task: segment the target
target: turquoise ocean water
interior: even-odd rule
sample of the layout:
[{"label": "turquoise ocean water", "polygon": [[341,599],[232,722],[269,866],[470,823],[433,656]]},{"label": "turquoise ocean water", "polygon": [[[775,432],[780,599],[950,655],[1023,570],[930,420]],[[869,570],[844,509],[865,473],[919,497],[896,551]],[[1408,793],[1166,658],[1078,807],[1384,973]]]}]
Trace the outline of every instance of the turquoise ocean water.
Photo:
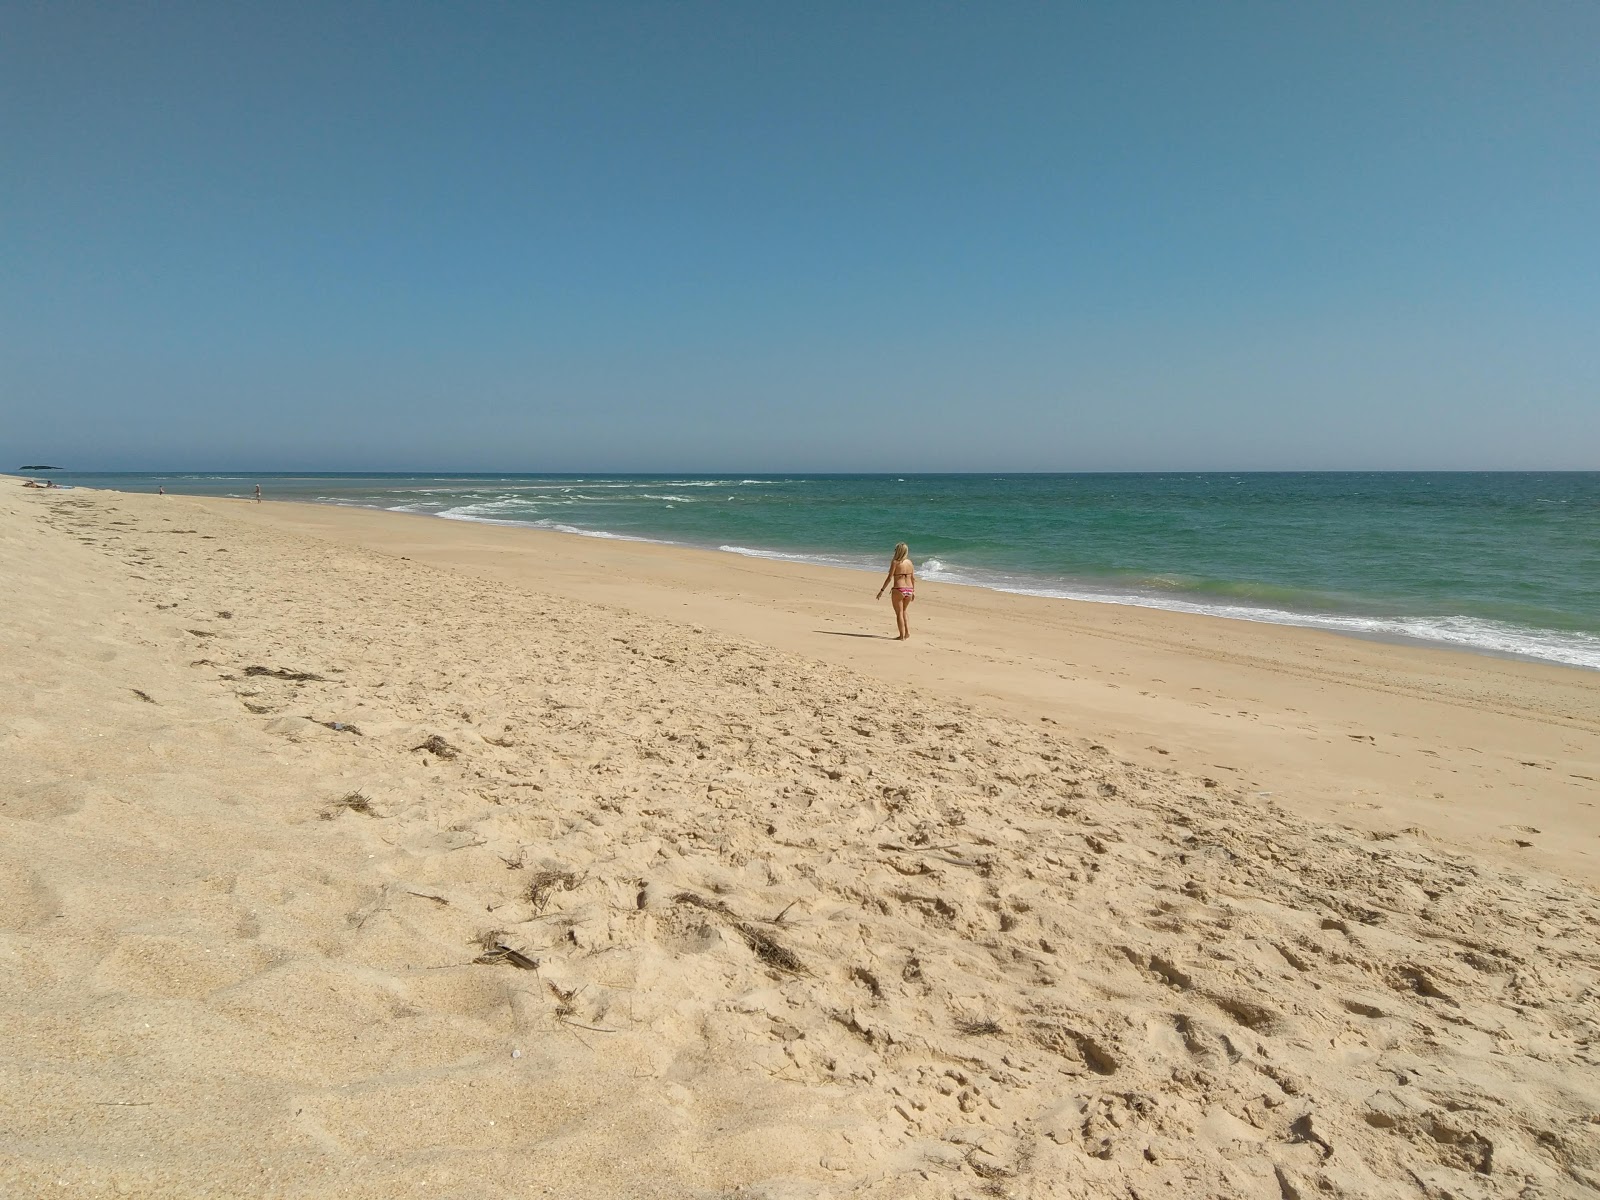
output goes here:
[{"label": "turquoise ocean water", "polygon": [[85,474],[61,473],[58,482],[126,490],[245,496],[260,482],[266,498],[376,507],[466,520],[694,546],[756,556],[882,571],[895,541],[907,540],[924,578],[1029,594],[1137,605],[1434,643],[1600,669],[1600,473],[1410,473],[649,476]]}]

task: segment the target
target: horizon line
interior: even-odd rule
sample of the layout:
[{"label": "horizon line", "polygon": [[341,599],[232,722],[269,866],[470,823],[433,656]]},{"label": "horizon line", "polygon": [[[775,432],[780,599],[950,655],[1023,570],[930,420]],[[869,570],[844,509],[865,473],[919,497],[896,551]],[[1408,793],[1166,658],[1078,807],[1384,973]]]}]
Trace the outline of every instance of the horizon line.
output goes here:
[{"label": "horizon line", "polygon": [[858,470],[798,469],[709,469],[683,468],[660,470],[603,469],[415,468],[380,468],[374,469],[314,468],[247,469],[223,467],[105,468],[94,467],[33,466],[15,468],[4,475],[29,470],[91,475],[176,475],[303,476],[351,475],[382,476],[526,476],[551,477],[634,476],[709,476],[732,477],[829,476],[852,477],[1144,475],[1230,475],[1447,474],[1600,474],[1600,467],[1475,467],[1187,468],[965,469]]}]

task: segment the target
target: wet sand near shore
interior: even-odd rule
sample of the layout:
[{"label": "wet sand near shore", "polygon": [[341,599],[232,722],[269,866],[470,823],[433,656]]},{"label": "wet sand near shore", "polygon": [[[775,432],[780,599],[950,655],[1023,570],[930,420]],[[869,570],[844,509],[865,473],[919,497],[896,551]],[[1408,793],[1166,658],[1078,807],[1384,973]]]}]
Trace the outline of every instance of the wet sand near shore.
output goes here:
[{"label": "wet sand near shore", "polygon": [[0,639],[13,678],[0,700],[7,778],[0,793],[0,1192],[22,1195],[925,1197],[1581,1195],[1600,1185],[1600,1109],[1593,1088],[1600,1017],[1600,898],[1594,893],[1596,689],[1587,673],[1231,623],[920,586],[910,646],[858,636],[893,629],[873,578],[846,572],[352,510],[16,488],[0,496],[0,552],[11,593]]}]

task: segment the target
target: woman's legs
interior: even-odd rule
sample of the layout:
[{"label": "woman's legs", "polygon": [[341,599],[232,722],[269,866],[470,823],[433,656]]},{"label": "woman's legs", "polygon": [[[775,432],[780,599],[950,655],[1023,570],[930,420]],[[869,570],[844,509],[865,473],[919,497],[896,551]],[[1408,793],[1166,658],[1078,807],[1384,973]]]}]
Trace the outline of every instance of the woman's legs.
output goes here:
[{"label": "woman's legs", "polygon": [[896,619],[898,635],[897,640],[909,640],[909,628],[907,618],[907,609],[912,598],[904,596],[897,587],[892,595],[892,604]]}]

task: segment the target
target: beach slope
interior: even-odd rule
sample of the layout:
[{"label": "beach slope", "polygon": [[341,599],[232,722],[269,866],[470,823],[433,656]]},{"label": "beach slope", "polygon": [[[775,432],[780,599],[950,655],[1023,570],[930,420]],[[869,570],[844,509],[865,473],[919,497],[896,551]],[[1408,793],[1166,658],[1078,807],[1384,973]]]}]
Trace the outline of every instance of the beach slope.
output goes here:
[{"label": "beach slope", "polygon": [[1600,1185],[1600,1106],[1595,1095],[1600,899],[1584,882],[1412,830],[1350,827],[1232,779],[1127,756],[1097,736],[1095,713],[1025,714],[1016,694],[972,699],[720,628],[586,599],[579,576],[510,578],[272,521],[253,508],[146,496],[10,491],[0,498],[0,555],[11,596],[0,629],[10,680],[0,699],[0,1045],[0,1192],[21,1195],[932,1197],[1580,1195]]}]

